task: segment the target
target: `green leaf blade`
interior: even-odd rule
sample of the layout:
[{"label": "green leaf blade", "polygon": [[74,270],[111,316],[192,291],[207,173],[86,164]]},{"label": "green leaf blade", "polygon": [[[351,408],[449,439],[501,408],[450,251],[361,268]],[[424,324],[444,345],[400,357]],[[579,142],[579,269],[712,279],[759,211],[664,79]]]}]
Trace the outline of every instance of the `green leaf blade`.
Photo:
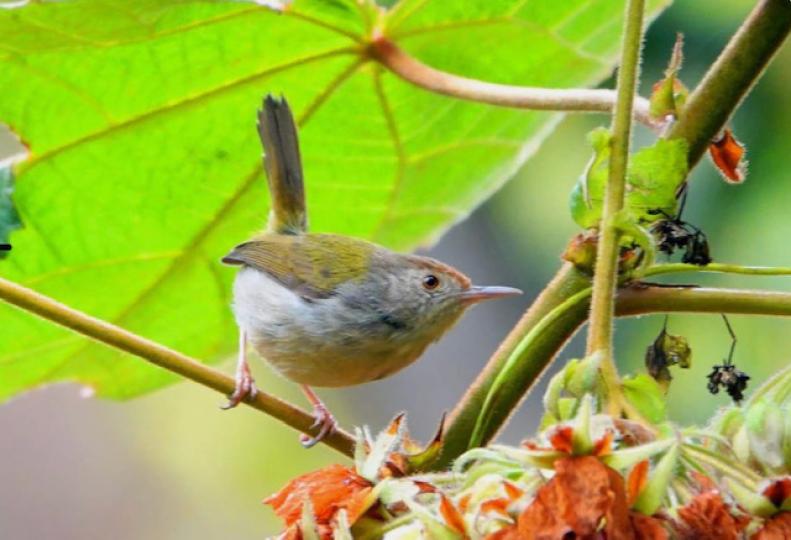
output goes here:
[{"label": "green leaf blade", "polygon": [[[368,238],[402,250],[431,243],[505,183],[553,128],[561,115],[505,109],[450,99],[411,86],[363,56],[358,41],[365,40],[374,13],[350,1],[296,0],[281,13],[249,2],[202,2],[190,0],[70,0],[0,11],[0,87],[13,89],[0,100],[0,119],[21,135],[30,148],[30,160],[16,166],[14,200],[25,228],[14,233],[14,255],[3,262],[3,275],[86,312],[213,364],[231,356],[237,338],[228,300],[234,271],[218,263],[227,250],[261,228],[269,212],[255,127],[255,112],[266,93],[285,94],[299,119],[311,229]],[[398,13],[416,4],[407,1],[384,19],[399,44],[425,62],[448,71],[493,81],[563,87],[596,85],[611,70],[619,32],[617,23],[580,19],[572,27],[554,28],[556,22],[588,4],[575,0],[531,20],[531,3],[505,0],[440,10],[430,2],[399,22]],[[54,381],[79,381],[107,397],[128,398],[177,380],[169,373],[5,306],[0,306],[0,399]],[[507,18],[503,23],[476,24],[480,17]],[[408,35],[418,24],[438,27]],[[515,40],[503,47],[502,31]],[[462,27],[474,26],[474,42]]]}]

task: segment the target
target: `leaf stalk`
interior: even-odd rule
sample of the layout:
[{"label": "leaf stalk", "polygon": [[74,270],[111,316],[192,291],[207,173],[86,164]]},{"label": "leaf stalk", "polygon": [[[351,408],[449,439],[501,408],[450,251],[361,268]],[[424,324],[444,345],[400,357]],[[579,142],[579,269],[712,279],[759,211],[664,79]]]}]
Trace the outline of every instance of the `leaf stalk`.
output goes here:
[{"label": "leaf stalk", "polygon": [[[373,39],[369,46],[370,56],[402,79],[421,88],[440,94],[465,100],[505,107],[536,110],[590,112],[612,112],[616,102],[616,92],[612,90],[579,88],[573,89],[555,89],[509,85],[487,82],[460,76],[439,70],[425,64],[408,54],[395,43],[384,36],[380,36]],[[634,100],[634,115],[641,122],[651,127],[658,127],[650,116],[648,99],[639,97]]]}]

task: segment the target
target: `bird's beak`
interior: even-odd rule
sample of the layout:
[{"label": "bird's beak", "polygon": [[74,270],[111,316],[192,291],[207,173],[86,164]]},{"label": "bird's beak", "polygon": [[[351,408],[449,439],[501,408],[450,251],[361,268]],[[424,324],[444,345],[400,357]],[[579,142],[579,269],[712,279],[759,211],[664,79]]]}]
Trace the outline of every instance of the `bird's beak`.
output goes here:
[{"label": "bird's beak", "polygon": [[521,290],[515,288],[498,286],[473,286],[459,293],[459,296],[464,302],[475,303],[486,300],[519,295],[523,294]]}]

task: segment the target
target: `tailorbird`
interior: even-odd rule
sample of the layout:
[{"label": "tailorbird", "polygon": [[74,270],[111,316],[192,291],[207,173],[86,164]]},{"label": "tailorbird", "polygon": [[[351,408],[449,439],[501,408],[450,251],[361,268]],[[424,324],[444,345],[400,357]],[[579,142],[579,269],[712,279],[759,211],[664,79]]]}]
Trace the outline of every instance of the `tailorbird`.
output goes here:
[{"label": "tailorbird", "polygon": [[233,407],[256,392],[246,359],[247,341],[279,374],[301,385],[312,405],[319,433],[313,438],[302,437],[303,446],[311,447],[335,427],[335,420],[310,387],[343,387],[377,380],[392,374],[416,360],[429,344],[439,339],[471,305],[484,300],[522,294],[515,288],[474,286],[464,274],[432,258],[395,252],[370,242],[346,236],[306,232],[307,222],[303,175],[295,122],[286,100],[267,96],[258,115],[258,131],[264,150],[264,162],[271,198],[271,210],[267,230],[234,248],[222,261],[240,267],[233,287],[233,309],[240,331],[239,353],[236,374],[236,388],[225,408]]}]

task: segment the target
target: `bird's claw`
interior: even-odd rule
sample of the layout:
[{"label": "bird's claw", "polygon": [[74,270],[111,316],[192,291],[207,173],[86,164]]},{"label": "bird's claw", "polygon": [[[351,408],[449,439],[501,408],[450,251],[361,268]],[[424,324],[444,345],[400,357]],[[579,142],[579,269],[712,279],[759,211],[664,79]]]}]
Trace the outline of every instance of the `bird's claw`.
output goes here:
[{"label": "bird's claw", "polygon": [[329,410],[323,404],[319,404],[314,407],[313,416],[315,422],[311,425],[311,429],[316,428],[321,428],[315,436],[311,437],[305,434],[300,435],[300,442],[305,449],[310,448],[314,446],[335,430],[337,426],[337,422]]},{"label": "bird's claw", "polygon": [[228,396],[228,402],[220,407],[225,411],[235,407],[245,400],[252,400],[256,396],[258,391],[256,387],[250,370],[246,368],[240,370],[237,374],[235,380],[235,388],[233,393]]}]

